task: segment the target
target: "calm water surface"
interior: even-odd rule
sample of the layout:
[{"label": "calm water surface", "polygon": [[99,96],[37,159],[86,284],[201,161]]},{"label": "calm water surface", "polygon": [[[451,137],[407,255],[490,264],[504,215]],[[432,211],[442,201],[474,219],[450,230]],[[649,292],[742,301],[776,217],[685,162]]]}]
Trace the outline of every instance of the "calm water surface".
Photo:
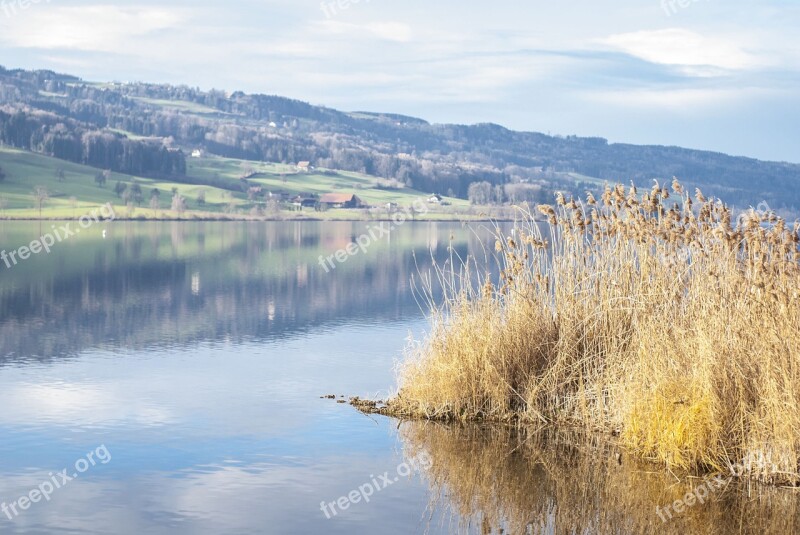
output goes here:
[{"label": "calm water surface", "polygon": [[[454,224],[409,223],[329,272],[319,265],[319,255],[330,255],[364,233],[367,223],[119,223],[98,226],[10,269],[0,265],[0,502],[17,505],[17,514],[0,512],[0,533],[242,533],[501,533],[793,533],[798,525],[798,499],[793,493],[731,486],[665,524],[654,509],[672,502],[698,483],[680,483],[650,467],[639,466],[599,443],[576,447],[574,437],[492,429],[415,424],[366,417],[321,395],[384,396],[395,382],[393,368],[410,334],[421,336],[427,324],[412,292],[411,277],[431,271],[431,259],[482,254],[489,232]],[[50,223],[0,223],[0,249],[13,250],[50,230]],[[328,518],[320,507],[375,481],[381,490]],[[54,479],[62,485],[46,499],[22,509],[18,499]],[[67,467],[69,476],[90,451],[95,463],[65,485],[57,474]],[[409,475],[403,462],[424,458],[429,468]]]}]

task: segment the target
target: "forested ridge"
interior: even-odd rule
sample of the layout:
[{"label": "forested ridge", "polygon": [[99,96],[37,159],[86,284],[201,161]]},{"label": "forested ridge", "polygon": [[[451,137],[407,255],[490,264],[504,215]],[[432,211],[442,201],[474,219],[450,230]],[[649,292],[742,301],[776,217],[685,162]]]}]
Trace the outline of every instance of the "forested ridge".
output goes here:
[{"label": "forested ridge", "polygon": [[420,190],[463,197],[480,190],[485,202],[549,201],[556,190],[578,193],[599,187],[600,181],[633,181],[640,185],[677,178],[742,207],[765,201],[777,209],[800,206],[800,166],[675,147],[610,144],[604,138],[565,137],[509,130],[494,124],[463,125],[437,124],[399,115],[362,112],[347,113],[283,97],[142,83],[87,83],[75,77],[48,71],[8,70],[0,67],[0,143],[103,169],[150,177],[164,177],[191,182],[193,177],[186,175],[186,158],[193,149],[241,159],[287,163],[309,161],[316,167],[354,171],[403,182]]}]

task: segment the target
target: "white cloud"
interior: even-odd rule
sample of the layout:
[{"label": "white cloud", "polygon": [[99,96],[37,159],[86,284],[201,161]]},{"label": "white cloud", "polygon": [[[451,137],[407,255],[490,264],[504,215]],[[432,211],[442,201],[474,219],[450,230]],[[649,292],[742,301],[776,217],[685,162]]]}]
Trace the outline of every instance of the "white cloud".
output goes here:
[{"label": "white cloud", "polygon": [[339,36],[347,36],[351,39],[355,39],[365,37],[371,37],[389,41],[405,43],[411,41],[413,34],[412,28],[408,25],[403,23],[388,21],[384,22],[378,21],[357,24],[331,20],[325,20],[311,25],[313,31],[323,34],[327,34]]},{"label": "white cloud", "polygon": [[654,31],[642,31],[613,35],[598,42],[602,44],[649,62],[668,65],[694,67],[692,74],[697,74],[700,67],[733,70],[749,69],[764,64],[763,60],[741,49],[739,45],[728,39],[702,35],[688,30],[674,28]]},{"label": "white cloud", "polygon": [[407,42],[411,40],[413,33],[411,27],[405,24],[393,22],[376,22],[367,24],[365,28],[376,36],[388,40],[400,42]]},{"label": "white cloud", "polygon": [[640,89],[617,91],[603,91],[582,93],[587,100],[625,108],[631,108],[635,107],[648,109],[657,108],[691,112],[699,107],[706,109],[717,106],[725,107],[737,104],[748,99],[766,95],[768,91],[763,89],[747,88],[682,88],[678,89]]},{"label": "white cloud", "polygon": [[33,9],[19,13],[12,24],[5,27],[0,39],[4,43],[11,46],[22,48],[94,51],[108,52],[119,51],[126,46],[136,46],[130,40],[143,37],[153,33],[177,27],[185,21],[186,17],[181,10],[158,8],[121,7],[108,5],[90,5],[78,7],[61,7]]}]

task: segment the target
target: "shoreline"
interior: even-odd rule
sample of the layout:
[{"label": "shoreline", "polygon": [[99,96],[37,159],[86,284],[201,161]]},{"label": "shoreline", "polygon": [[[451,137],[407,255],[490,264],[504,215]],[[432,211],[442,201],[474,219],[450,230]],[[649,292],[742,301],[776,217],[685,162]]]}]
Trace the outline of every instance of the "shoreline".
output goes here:
[{"label": "shoreline", "polygon": [[[312,217],[292,218],[246,217],[208,217],[186,218],[174,217],[166,218],[162,217],[154,218],[124,217],[100,218],[101,222],[163,222],[362,222],[366,223],[375,222],[396,222],[393,217],[363,218],[316,218]],[[414,219],[407,219],[404,223],[426,223],[430,222],[455,223],[490,223],[495,222],[512,223],[515,219],[504,217],[454,217],[432,218],[421,217]],[[43,222],[66,221],[78,221],[81,217],[1,217],[0,223],[9,222]]]}]

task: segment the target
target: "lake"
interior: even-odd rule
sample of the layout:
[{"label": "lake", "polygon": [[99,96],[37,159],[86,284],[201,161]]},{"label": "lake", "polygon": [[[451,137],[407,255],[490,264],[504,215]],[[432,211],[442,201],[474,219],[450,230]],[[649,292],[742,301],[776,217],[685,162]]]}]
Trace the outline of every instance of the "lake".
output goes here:
[{"label": "lake", "polygon": [[[100,222],[11,267],[0,262],[0,533],[192,534],[307,533],[792,533],[800,526],[800,502],[793,492],[698,479],[677,479],[659,468],[634,462],[602,439],[552,431],[415,423],[365,416],[339,401],[351,396],[385,398],[395,384],[394,368],[410,338],[423,336],[427,325],[413,282],[430,275],[434,262],[484,255],[493,245],[489,229],[475,224],[409,222],[385,234],[368,222],[175,223]],[[55,229],[52,222],[0,223],[0,248],[10,252]],[[679,512],[667,507],[691,492],[698,502]],[[371,235],[370,244],[358,250],[351,244]]]}]

